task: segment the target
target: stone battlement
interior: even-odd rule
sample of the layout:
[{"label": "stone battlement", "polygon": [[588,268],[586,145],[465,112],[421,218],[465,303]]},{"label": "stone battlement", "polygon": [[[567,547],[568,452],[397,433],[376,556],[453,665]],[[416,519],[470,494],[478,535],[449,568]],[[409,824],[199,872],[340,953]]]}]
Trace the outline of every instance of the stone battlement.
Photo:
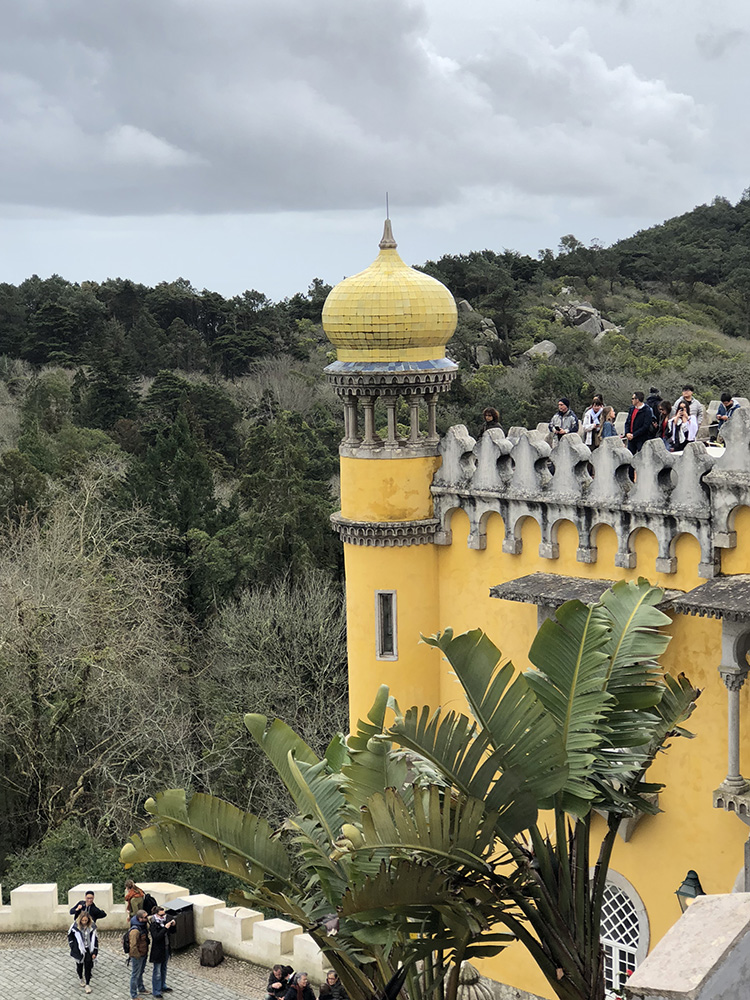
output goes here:
[{"label": "stone battlement", "polygon": [[688,445],[682,453],[669,453],[660,439],[647,441],[638,455],[632,455],[619,438],[606,439],[593,453],[577,434],[567,434],[553,450],[541,431],[512,427],[506,436],[501,429],[490,429],[476,441],[462,424],[449,429],[439,445],[442,463],[432,482],[437,544],[451,544],[450,518],[455,509],[463,509],[470,519],[469,548],[482,549],[486,544],[486,522],[491,513],[501,514],[505,528],[503,551],[516,555],[522,551],[521,524],[529,516],[539,524],[541,535],[539,556],[552,560],[558,558],[557,529],[562,521],[571,521],[579,531],[578,562],[597,562],[596,533],[603,524],[614,529],[618,542],[615,565],[629,569],[636,566],[634,535],[641,527],[652,531],[658,542],[657,573],[676,572],[675,542],[682,533],[694,536],[700,545],[699,575],[709,580],[720,571],[720,549],[735,547],[734,514],[740,506],[750,506],[750,409],[736,410],[723,431],[726,448],[709,450],[701,440]]},{"label": "stone battlement", "polygon": [[[198,943],[211,939],[221,941],[226,954],[269,967],[278,962],[307,970],[315,983],[323,980],[323,955],[314,940],[297,925],[282,919],[266,919],[261,912],[239,906],[226,907],[224,900],[202,894],[191,894],[187,888],[169,883],[153,883],[139,882],[139,886],[154,896],[158,903],[167,906],[176,899],[192,903],[195,938]],[[57,883],[25,884],[11,890],[11,905],[0,905],[0,932],[67,931],[72,920],[69,910],[90,890],[94,890],[97,905],[108,914],[96,925],[102,930],[125,930],[129,920],[124,903],[113,903],[112,883],[94,884],[86,882],[69,890],[67,905],[59,905]]]}]

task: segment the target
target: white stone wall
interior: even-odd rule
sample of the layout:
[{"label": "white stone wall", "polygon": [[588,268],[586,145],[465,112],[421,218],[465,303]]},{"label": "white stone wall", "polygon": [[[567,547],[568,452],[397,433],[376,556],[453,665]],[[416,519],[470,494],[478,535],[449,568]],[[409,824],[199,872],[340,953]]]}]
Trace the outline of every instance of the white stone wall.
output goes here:
[{"label": "white stone wall", "polygon": [[[264,966],[281,963],[309,973],[312,981],[318,983],[323,979],[324,961],[321,951],[310,936],[294,923],[280,919],[265,919],[262,913],[243,907],[226,907],[224,900],[202,894],[191,894],[188,888],[164,882],[138,882],[139,886],[154,896],[158,903],[168,905],[172,900],[183,899],[193,904],[193,915],[196,939],[199,943],[210,939],[221,941],[226,954]],[[58,904],[57,883],[42,884],[25,884],[11,890],[11,905],[0,905],[0,932],[67,931],[72,921],[69,910],[90,890],[94,890],[96,903],[108,916],[97,923],[101,930],[124,930],[129,922],[124,903],[113,903],[113,884],[84,883],[69,890],[67,906]]]}]

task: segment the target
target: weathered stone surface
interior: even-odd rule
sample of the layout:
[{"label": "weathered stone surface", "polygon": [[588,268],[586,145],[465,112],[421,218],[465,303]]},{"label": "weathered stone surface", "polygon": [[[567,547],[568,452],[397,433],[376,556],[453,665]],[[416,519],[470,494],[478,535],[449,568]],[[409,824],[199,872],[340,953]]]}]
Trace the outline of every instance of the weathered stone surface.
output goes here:
[{"label": "weathered stone surface", "polygon": [[531,357],[537,357],[541,356],[552,357],[557,353],[557,347],[551,340],[543,340],[524,352],[524,356]]},{"label": "weathered stone surface", "polygon": [[485,522],[492,512],[500,514],[505,525],[503,551],[518,554],[522,546],[521,526],[527,517],[534,517],[540,528],[540,556],[553,560],[558,558],[557,529],[564,520],[575,524],[579,537],[577,560],[588,564],[597,562],[596,536],[603,524],[612,528],[618,539],[615,565],[628,568],[636,567],[634,536],[643,527],[656,535],[658,550],[655,571],[668,574],[676,572],[675,543],[681,534],[693,535],[700,544],[699,575],[709,580],[720,571],[719,550],[736,546],[733,517],[741,506],[750,506],[750,409],[734,413],[726,432],[727,446],[723,452],[695,441],[679,454],[669,453],[660,439],[647,441],[638,455],[632,455],[620,438],[605,439],[592,453],[577,434],[566,435],[551,451],[545,424],[534,430],[511,428],[505,438],[500,431],[493,431],[477,444],[463,425],[450,429],[439,446],[444,461],[433,481],[434,515],[439,525],[434,540],[441,545],[451,543],[450,512],[463,507],[470,520],[469,546],[481,548],[485,545]]},{"label": "weathered stone surface", "polygon": [[627,992],[630,997],[646,1000],[737,1000],[745,994],[745,985],[750,978],[750,893],[738,893],[726,895],[698,897],[667,933],[629,979]]}]

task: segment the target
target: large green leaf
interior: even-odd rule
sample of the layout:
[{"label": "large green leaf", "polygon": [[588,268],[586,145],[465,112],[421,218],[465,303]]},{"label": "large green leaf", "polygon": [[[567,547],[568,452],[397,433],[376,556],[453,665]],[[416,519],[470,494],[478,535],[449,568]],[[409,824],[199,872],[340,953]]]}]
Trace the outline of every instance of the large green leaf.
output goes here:
[{"label": "large green leaf", "polygon": [[188,802],[184,789],[169,789],[146,801],[146,809],[155,817],[155,824],[134,835],[122,849],[120,859],[127,867],[137,862],[158,861],[174,861],[204,865],[232,875],[244,882],[256,885],[265,881],[294,892],[290,860],[284,847],[273,835],[273,831],[265,820],[209,795],[195,793]]},{"label": "large green leaf", "polygon": [[410,804],[395,790],[391,789],[371,797],[362,811],[362,822],[365,844],[358,853],[377,853],[388,852],[392,855],[407,852],[411,856],[421,855],[438,863],[444,860],[449,863],[464,865],[484,873],[488,871],[487,859],[494,851],[495,839],[494,818],[487,815],[484,804],[477,800],[460,798],[453,801],[450,795],[435,785],[425,789],[415,789]]},{"label": "large green leaf", "polygon": [[600,605],[585,606],[575,599],[561,606],[555,618],[544,622],[532,644],[529,657],[538,671],[527,671],[525,677],[553,720],[567,753],[569,772],[563,791],[564,808],[577,814],[585,814],[597,792],[589,779],[597,750],[607,734],[606,720],[615,703],[615,698],[606,691],[610,660],[606,650],[611,631],[608,615]]},{"label": "large green leaf", "polygon": [[670,618],[655,606],[663,599],[663,592],[642,578],[636,583],[618,582],[601,596],[601,602],[608,614],[612,631],[606,649],[610,662],[606,689],[616,697],[618,710],[639,710],[657,705],[662,695],[661,672],[657,660],[664,652],[670,640],[669,636],[657,630],[670,624]]},{"label": "large green leaf", "polygon": [[[533,801],[551,795],[561,787],[567,774],[565,752],[553,722],[522,676],[515,676],[512,663],[500,664],[501,653],[479,629],[455,637],[449,628],[444,633],[424,640],[443,651],[463,687],[475,721],[471,723],[465,715],[439,710],[431,716],[427,709],[410,709],[403,715],[394,702],[396,721],[389,731],[395,740],[426,758],[453,783],[467,794],[485,800],[488,809],[508,810],[515,796],[524,815],[518,830],[533,819]],[[507,813],[507,833],[514,822],[513,815]]]},{"label": "large green leaf", "polygon": [[352,806],[358,809],[366,798],[389,787],[402,788],[406,779],[407,770],[406,763],[392,753],[391,743],[384,734],[386,713],[389,705],[389,688],[383,685],[379,689],[372,707],[369,712],[367,722],[358,721],[357,730],[348,737],[349,761],[343,765],[342,771],[346,778],[344,793]]},{"label": "large green leaf", "polygon": [[264,715],[249,712],[244,717],[245,726],[273,765],[299,809],[304,810],[306,802],[306,794],[300,800],[300,791],[297,777],[292,774],[289,762],[291,751],[295,760],[313,764],[318,762],[319,758],[309,746],[283,720],[275,719],[267,729],[268,718]]}]

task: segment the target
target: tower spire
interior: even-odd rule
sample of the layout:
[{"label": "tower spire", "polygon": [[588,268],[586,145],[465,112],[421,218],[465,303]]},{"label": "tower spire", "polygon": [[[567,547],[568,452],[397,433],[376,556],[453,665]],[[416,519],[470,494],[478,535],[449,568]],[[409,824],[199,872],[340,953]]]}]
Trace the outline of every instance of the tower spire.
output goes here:
[{"label": "tower spire", "polygon": [[383,235],[379,245],[380,249],[396,249],[397,244],[393,236],[390,218],[386,218],[384,225]]}]

